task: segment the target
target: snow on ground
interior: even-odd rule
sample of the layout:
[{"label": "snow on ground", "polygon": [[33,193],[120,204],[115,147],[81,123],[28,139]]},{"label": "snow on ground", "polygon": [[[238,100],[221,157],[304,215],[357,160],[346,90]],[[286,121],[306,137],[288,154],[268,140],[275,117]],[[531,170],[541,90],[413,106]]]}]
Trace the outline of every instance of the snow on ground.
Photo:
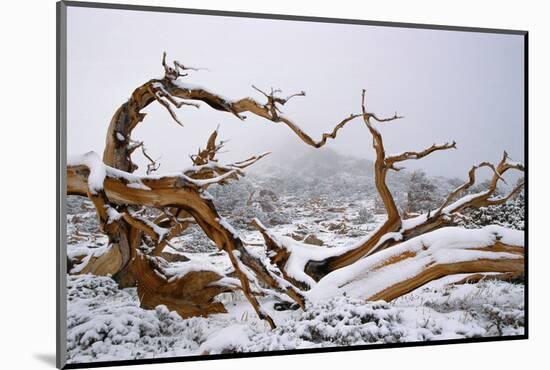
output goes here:
[{"label": "snow on ground", "polygon": [[252,308],[240,293],[225,294],[222,299],[229,313],[196,318],[182,319],[162,305],[153,310],[140,309],[135,288],[119,290],[112,278],[89,275],[68,276],[68,340],[68,359],[69,363],[237,352],[250,352],[319,347],[350,346],[377,343],[395,343],[524,334],[524,285],[497,281],[484,281],[475,284],[449,285],[433,283],[390,302],[368,302],[343,296],[311,304],[306,311],[277,311],[273,309],[274,301],[262,300],[262,304],[273,317],[278,326],[274,331],[269,330],[267,324],[257,318]]}]

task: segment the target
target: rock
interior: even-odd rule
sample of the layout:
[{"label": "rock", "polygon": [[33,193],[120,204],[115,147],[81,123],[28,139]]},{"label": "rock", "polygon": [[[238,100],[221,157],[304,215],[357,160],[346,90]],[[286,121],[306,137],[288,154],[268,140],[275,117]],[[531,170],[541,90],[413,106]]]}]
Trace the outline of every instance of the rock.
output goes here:
[{"label": "rock", "polygon": [[263,198],[266,197],[268,197],[272,199],[270,200],[274,202],[278,201],[278,197],[273,191],[266,189],[261,189],[259,193],[259,196]]},{"label": "rock", "polygon": [[263,199],[265,200],[262,200],[258,201],[263,212],[273,212],[275,211],[275,207],[270,203],[270,201]]},{"label": "rock", "polygon": [[422,214],[415,212],[406,212],[404,213],[403,214],[403,219],[408,219],[420,216]]},{"label": "rock", "polygon": [[288,236],[297,241],[302,241],[304,238],[304,236],[297,233],[289,233],[291,234],[286,234],[286,236]]},{"label": "rock", "polygon": [[329,223],[327,227],[327,228],[329,231],[333,231],[340,230],[338,231],[345,230],[346,230],[346,226],[345,223],[341,222],[342,223]]},{"label": "rock", "polygon": [[161,255],[161,257],[165,259],[168,262],[186,262],[190,260],[189,258],[182,254],[176,253],[166,252],[162,252]]},{"label": "rock", "polygon": [[288,219],[286,219],[281,215],[277,214],[275,215],[269,219],[269,224],[272,226],[283,225],[288,224]]},{"label": "rock", "polygon": [[322,246],[324,245],[324,242],[318,238],[314,235],[313,234],[309,234],[304,240],[304,243],[313,245]]},{"label": "rock", "polygon": [[213,257],[217,256],[221,256],[225,255],[225,252],[215,252],[210,254],[209,255],[209,256],[213,256]]},{"label": "rock", "polygon": [[298,304],[291,302],[278,302],[276,303],[275,303],[273,308],[277,311],[298,310],[296,309],[300,308]]}]

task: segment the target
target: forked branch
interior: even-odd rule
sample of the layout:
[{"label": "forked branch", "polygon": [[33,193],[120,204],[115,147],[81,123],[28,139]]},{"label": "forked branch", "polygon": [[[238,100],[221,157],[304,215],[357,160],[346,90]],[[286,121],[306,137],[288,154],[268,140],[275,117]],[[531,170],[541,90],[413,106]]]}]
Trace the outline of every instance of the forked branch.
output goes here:
[{"label": "forked branch", "polygon": [[436,151],[451,149],[456,149],[456,141],[451,142],[453,143],[435,144],[424,150],[419,152],[409,151],[396,155],[390,156],[386,158],[386,163],[391,169],[395,163],[408,160],[415,159],[419,159],[423,158]]}]

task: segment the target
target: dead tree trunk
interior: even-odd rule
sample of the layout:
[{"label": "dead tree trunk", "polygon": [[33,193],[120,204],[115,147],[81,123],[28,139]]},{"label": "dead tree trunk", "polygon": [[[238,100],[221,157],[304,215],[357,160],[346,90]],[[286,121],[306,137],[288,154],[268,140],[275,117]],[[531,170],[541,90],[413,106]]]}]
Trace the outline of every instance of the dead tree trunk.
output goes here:
[{"label": "dead tree trunk", "polygon": [[[180,80],[192,69],[174,61],[174,67],[168,66],[165,54],[162,61],[165,73],[164,78],[150,80],[136,89],[128,100],[115,113],[108,128],[103,160],[93,152],[69,160],[67,171],[67,193],[89,197],[95,205],[102,231],[109,236],[109,248],[101,255],[87,255],[78,272],[102,275],[111,274],[123,286],[137,286],[142,307],[151,308],[163,303],[184,317],[223,312],[225,307],[214,299],[219,294],[231,291],[241,291],[260,317],[275,328],[275,323],[261,306],[257,297],[268,295],[295,302],[304,309],[306,299],[317,299],[335,286],[338,290],[355,288],[357,282],[369,288],[361,290],[362,298],[391,300],[436,278],[455,273],[497,273],[507,276],[522,275],[524,265],[522,239],[515,233],[489,228],[472,240],[474,232],[449,228],[464,209],[502,204],[522,189],[523,182],[504,197],[495,197],[497,184],[508,170],[525,170],[521,163],[511,162],[506,152],[498,164],[483,162],[469,170],[469,180],[450,193],[440,208],[414,218],[403,220],[385,180],[389,170],[400,171],[399,162],[426,157],[433,152],[456,148],[456,142],[435,145],[418,152],[406,152],[393,156],[386,156],[382,135],[373,123],[387,123],[402,118],[396,114],[389,118],[380,118],[366,109],[364,90],[362,94],[362,113],[349,115],[317,142],[279,111],[293,97],[306,95],[303,91],[284,98],[278,96],[280,89],[267,93],[255,87],[267,100],[262,104],[251,98],[230,101],[203,88],[188,85]],[[258,155],[241,162],[223,165],[217,161],[216,154],[225,144],[217,141],[217,130],[211,135],[205,148],[191,157],[194,167],[176,176],[150,176],[160,166],[145,152],[143,143],[132,140],[131,133],[146,116],[141,110],[153,102],[161,104],[178,124],[182,124],[172,108],[186,106],[199,107],[201,101],[216,110],[229,112],[244,121],[246,112],[289,127],[306,144],[319,149],[350,121],[361,118],[372,136],[376,159],[374,164],[376,188],[387,212],[387,220],[372,235],[350,247],[318,249],[277,236],[256,220],[255,225],[263,235],[267,254],[272,264],[266,264],[249,252],[237,233],[218,213],[206,190],[211,185],[222,185],[243,175],[243,170],[267,154]],[[167,263],[162,257],[163,250],[170,240],[183,232],[190,223],[196,223],[221,251],[226,252],[233,268],[232,274],[226,275],[209,266],[190,269],[179,274],[171,273]],[[475,182],[475,170],[482,167],[491,168],[493,176],[486,191],[471,195],[463,195]],[[149,161],[147,176],[132,175],[137,168],[131,157],[138,147]],[[445,241],[443,231],[453,234],[455,239],[446,247],[437,243],[436,236]],[[142,215],[145,208],[157,210],[158,216],[152,220]],[[450,253],[461,257],[451,260],[440,257]],[[397,273],[411,266],[416,268],[407,274]]]}]

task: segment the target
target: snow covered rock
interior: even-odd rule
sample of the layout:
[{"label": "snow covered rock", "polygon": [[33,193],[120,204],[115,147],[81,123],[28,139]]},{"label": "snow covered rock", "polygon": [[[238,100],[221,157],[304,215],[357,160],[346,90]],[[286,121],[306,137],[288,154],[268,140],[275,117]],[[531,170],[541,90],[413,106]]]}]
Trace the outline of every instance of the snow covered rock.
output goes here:
[{"label": "snow covered rock", "polygon": [[324,245],[324,242],[313,234],[309,234],[304,240],[303,242],[311,245],[322,246]]}]

